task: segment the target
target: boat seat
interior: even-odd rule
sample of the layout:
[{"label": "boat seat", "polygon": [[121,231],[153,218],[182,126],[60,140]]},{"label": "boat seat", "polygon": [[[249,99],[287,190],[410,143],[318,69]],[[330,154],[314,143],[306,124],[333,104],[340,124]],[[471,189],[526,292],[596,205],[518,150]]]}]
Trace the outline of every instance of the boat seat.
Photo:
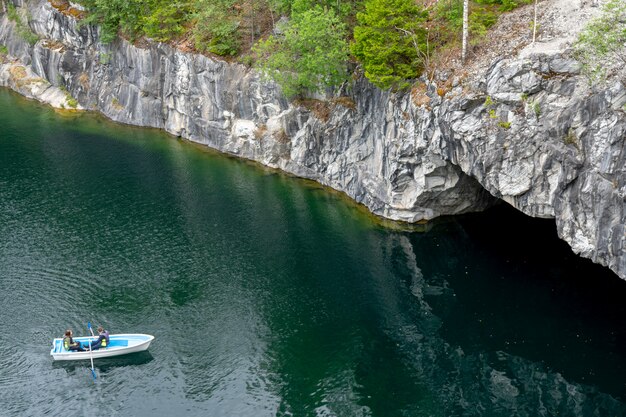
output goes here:
[{"label": "boat seat", "polygon": [[128,340],[116,340],[110,339],[108,344],[107,347],[124,347],[128,346]]},{"label": "boat seat", "polygon": [[[104,348],[99,348],[101,349],[105,349],[109,347],[127,347],[128,345],[128,340],[118,340],[110,339],[109,342],[108,346]],[[64,349],[62,340],[57,340],[54,345],[55,349],[54,350],[55,353],[66,352],[68,351]]]},{"label": "boat seat", "polygon": [[102,347],[98,349],[94,349],[96,350],[99,350],[106,349],[110,347],[127,347],[128,345],[128,340],[114,340],[111,339],[110,338],[109,343],[106,347]]},{"label": "boat seat", "polygon": [[66,351],[65,350],[63,347],[63,343],[62,340],[58,340],[55,342],[55,346],[54,353]]}]

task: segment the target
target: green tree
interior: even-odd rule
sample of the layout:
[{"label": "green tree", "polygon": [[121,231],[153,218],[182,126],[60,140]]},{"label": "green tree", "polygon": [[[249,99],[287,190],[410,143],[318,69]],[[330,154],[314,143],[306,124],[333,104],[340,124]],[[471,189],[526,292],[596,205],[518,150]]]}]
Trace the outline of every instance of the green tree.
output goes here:
[{"label": "green tree", "polygon": [[188,17],[196,0],[178,0],[174,1],[160,0],[79,0],[89,13],[85,23],[99,24],[102,43],[109,43],[116,37],[119,31],[124,35],[132,39],[138,36],[145,35],[160,41],[166,41],[183,33],[189,21]]},{"label": "green tree", "polygon": [[308,10],[293,14],[291,20],[282,28],[283,35],[270,36],[266,41],[259,42],[254,50],[261,56],[256,65],[263,73],[272,78],[279,84],[287,96],[304,95],[311,92],[321,91],[328,87],[339,85],[347,79],[347,62],[349,50],[346,38],[346,28],[344,23],[340,20],[332,9],[325,9],[318,5]]},{"label": "green tree", "polygon": [[288,15],[290,14],[295,15],[313,9],[317,6],[330,10],[331,8],[335,13],[335,14],[343,19],[349,16],[353,16],[357,7],[362,2],[359,0],[268,0],[269,7],[274,11],[280,14]]},{"label": "green tree", "polygon": [[239,15],[239,9],[236,5],[234,0],[198,0],[196,3],[195,25],[193,31],[196,48],[201,51],[214,53],[222,56],[231,55],[236,55],[239,51],[241,42],[238,30],[241,23]]},{"label": "green tree", "polygon": [[354,42],[352,46],[352,52],[360,61],[364,69],[366,77],[374,84],[381,88],[386,89],[392,87],[398,89],[409,85],[405,80],[417,78],[423,68],[424,58],[428,52],[426,46],[426,32],[423,25],[428,15],[426,11],[418,6],[411,0],[365,0],[365,11],[357,14],[358,25],[354,29]]},{"label": "green tree", "polygon": [[287,14],[291,10],[291,6],[293,2],[292,0],[268,0],[268,3],[270,10],[279,14]]},{"label": "green tree", "polygon": [[164,2],[163,0],[153,0],[147,3],[149,6],[149,12],[141,19],[141,30],[149,37],[161,41],[167,41],[181,34],[185,31],[185,25],[187,22],[187,17],[190,11],[190,3],[183,1]]},{"label": "green tree", "polygon": [[145,15],[146,9],[139,0],[81,0],[81,4],[85,6],[89,12],[86,22],[100,25],[101,42],[108,43],[115,39],[120,28],[127,36],[133,37],[141,32],[141,16]]},{"label": "green tree", "polygon": [[316,8],[318,6],[325,10],[331,10],[339,17],[343,20],[349,16],[354,14],[354,11],[356,7],[357,0],[291,0],[291,13],[294,15]]}]

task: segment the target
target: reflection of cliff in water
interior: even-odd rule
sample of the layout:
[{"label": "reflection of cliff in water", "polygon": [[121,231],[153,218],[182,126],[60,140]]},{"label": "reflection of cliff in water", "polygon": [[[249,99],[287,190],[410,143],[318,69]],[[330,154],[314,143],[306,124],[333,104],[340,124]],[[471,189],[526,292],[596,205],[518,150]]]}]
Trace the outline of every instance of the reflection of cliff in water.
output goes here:
[{"label": "reflection of cliff in water", "polygon": [[[574,255],[554,237],[542,236],[536,223],[521,216],[503,220],[498,209],[489,225],[472,223],[473,217],[463,219],[461,223],[444,225],[451,237],[440,240],[427,235],[390,235],[381,249],[385,256],[396,259],[396,271],[414,298],[416,317],[409,323],[407,314],[394,314],[398,322],[387,324],[388,336],[405,354],[407,366],[413,369],[428,388],[433,407],[441,416],[516,415],[612,415],[626,415],[626,406],[622,403],[625,357],[617,357],[616,340],[624,339],[624,327],[619,323],[624,311],[610,287],[624,287],[601,268],[575,260]],[[515,243],[484,242],[485,226],[501,231],[505,226],[522,238]],[[589,276],[604,272],[607,276],[593,281],[605,283],[590,289]],[[553,266],[550,270],[538,270],[537,263],[545,259]],[[532,244],[525,243],[523,238],[537,232],[539,240]],[[554,250],[546,253],[542,243],[544,238]],[[533,258],[534,266],[527,266],[525,258]]]}]

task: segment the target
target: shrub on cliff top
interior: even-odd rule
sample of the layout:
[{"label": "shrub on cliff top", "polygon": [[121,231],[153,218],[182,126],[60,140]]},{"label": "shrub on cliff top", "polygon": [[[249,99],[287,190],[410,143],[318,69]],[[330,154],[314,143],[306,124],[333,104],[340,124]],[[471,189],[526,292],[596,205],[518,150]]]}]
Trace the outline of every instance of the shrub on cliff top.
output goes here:
[{"label": "shrub on cliff top", "polygon": [[195,46],[199,51],[212,53],[223,56],[230,55],[235,55],[239,52],[240,44],[239,34],[238,30],[240,23],[238,16],[238,9],[234,7],[236,1],[232,0],[198,0],[197,5],[197,11],[195,15],[195,24],[193,31]]},{"label": "shrub on cliff top", "polygon": [[311,9],[292,15],[292,19],[284,26],[282,35],[271,36],[265,41],[259,42],[255,48],[255,52],[261,57],[257,62],[257,67],[265,74],[278,82],[287,96],[304,96],[309,93],[321,91],[328,87],[339,85],[348,78],[346,63],[348,58],[348,46],[346,40],[346,28],[344,23],[340,20],[332,9],[324,9],[319,5]]},{"label": "shrub on cliff top", "polygon": [[144,34],[159,41],[164,41],[184,32],[194,0],[171,1],[159,0],[80,0],[80,2],[90,12],[84,22],[98,24],[101,29],[101,40],[105,43],[111,42],[121,29],[123,34],[131,39]]},{"label": "shrub on cliff top", "polygon": [[589,23],[580,35],[575,45],[577,58],[583,63],[583,71],[589,78],[591,82],[602,80],[606,76],[607,58],[626,64],[626,2],[622,0],[610,0],[603,7],[601,15]]}]

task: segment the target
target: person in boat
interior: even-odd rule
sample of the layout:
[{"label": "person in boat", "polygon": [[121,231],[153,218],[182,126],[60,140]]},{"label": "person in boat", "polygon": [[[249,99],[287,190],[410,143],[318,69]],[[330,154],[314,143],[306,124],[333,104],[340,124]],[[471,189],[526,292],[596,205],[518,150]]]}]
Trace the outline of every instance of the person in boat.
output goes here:
[{"label": "person in boat", "polygon": [[97,330],[99,334],[98,339],[94,341],[91,342],[91,349],[94,350],[107,347],[109,344],[109,332],[105,330],[102,326],[99,326]]},{"label": "person in boat", "polygon": [[85,350],[79,342],[75,342],[72,337],[73,334],[71,329],[67,329],[65,333],[63,340],[63,345],[66,350],[71,351],[75,351],[84,352]]}]

